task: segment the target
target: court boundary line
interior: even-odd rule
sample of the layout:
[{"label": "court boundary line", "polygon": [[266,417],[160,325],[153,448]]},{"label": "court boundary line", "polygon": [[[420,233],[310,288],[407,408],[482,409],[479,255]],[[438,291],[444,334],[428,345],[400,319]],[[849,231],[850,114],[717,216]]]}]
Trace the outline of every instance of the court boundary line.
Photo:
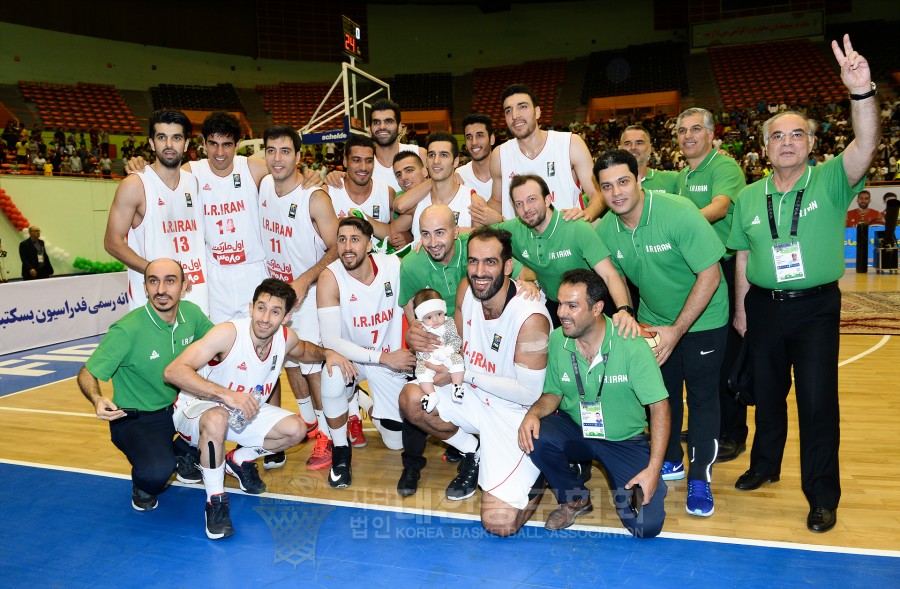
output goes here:
[{"label": "court boundary line", "polygon": [[[661,532],[658,537],[670,539],[778,549],[892,558],[900,558],[900,551],[873,549],[749,539],[736,537],[724,537],[674,532]],[[398,513],[467,521],[480,521],[480,516],[417,508],[408,508],[310,497],[266,492],[259,495],[251,495],[240,490],[229,488],[227,493],[267,499],[276,499],[293,502]],[[75,473],[130,481],[130,475],[95,470],[44,464],[0,458],[0,463],[46,470]],[[566,529],[607,535],[631,536],[625,529],[602,526],[574,525]],[[176,480],[171,485],[187,488],[202,490],[202,486],[194,484],[183,484]],[[544,522],[532,521],[524,524],[529,527],[542,527]]]}]

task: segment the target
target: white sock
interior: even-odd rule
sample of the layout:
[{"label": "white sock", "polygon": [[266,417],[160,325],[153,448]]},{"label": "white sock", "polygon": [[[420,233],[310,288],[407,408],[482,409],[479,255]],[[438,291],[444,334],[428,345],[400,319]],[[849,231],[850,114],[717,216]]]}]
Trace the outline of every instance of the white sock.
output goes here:
[{"label": "white sock", "polygon": [[444,442],[458,449],[462,453],[466,454],[476,452],[478,448],[478,441],[475,436],[460,429]]},{"label": "white sock", "polygon": [[304,399],[297,399],[299,410],[299,414],[306,424],[311,424],[316,422],[316,415],[313,408],[311,396]]},{"label": "white sock", "polygon": [[319,430],[325,434],[330,440],[332,436],[323,410],[315,410],[315,416],[317,423],[318,421]]},{"label": "white sock", "polygon": [[337,428],[330,428],[332,441],[334,446],[348,446],[347,427],[346,421],[341,427]]},{"label": "white sock", "polygon": [[225,466],[223,461],[222,465],[216,468],[209,468],[199,467],[202,473],[203,481],[207,496],[207,501],[210,502],[213,495],[224,493],[224,488]]},{"label": "white sock", "polygon": [[252,461],[261,456],[263,456],[274,453],[261,447],[241,447],[234,452],[233,459],[239,465],[248,461]]}]

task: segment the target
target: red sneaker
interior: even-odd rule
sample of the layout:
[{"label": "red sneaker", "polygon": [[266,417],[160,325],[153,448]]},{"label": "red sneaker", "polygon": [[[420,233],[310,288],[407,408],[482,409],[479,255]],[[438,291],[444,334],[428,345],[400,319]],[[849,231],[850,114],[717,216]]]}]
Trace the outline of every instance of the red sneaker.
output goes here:
[{"label": "red sneaker", "polygon": [[360,417],[356,415],[349,416],[348,425],[348,436],[350,444],[355,448],[361,448],[367,446],[367,441],[363,429],[363,425]]},{"label": "red sneaker", "polygon": [[315,470],[330,469],[332,462],[333,442],[323,432],[319,431],[316,434],[316,442],[312,453],[306,464],[307,470]]},{"label": "red sneaker", "polygon": [[318,420],[311,423],[307,423],[299,413],[296,415],[303,421],[307,428],[307,436],[306,434],[307,439],[311,439],[315,438],[318,430]]}]

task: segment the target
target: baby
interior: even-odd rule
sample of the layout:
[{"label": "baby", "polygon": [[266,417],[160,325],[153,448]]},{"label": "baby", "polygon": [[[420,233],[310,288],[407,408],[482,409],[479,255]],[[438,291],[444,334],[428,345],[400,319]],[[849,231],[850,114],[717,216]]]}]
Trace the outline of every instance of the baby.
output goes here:
[{"label": "baby", "polygon": [[422,399],[422,407],[429,414],[438,404],[438,399],[433,382],[435,371],[426,367],[426,361],[435,364],[442,364],[449,369],[453,386],[453,398],[455,402],[461,403],[464,393],[463,385],[464,369],[463,359],[460,352],[461,340],[453,319],[446,317],[446,303],[438,292],[432,289],[422,289],[413,297],[413,307],[416,318],[420,321],[426,331],[441,338],[443,345],[429,352],[418,352],[415,372],[419,385],[426,394]]}]

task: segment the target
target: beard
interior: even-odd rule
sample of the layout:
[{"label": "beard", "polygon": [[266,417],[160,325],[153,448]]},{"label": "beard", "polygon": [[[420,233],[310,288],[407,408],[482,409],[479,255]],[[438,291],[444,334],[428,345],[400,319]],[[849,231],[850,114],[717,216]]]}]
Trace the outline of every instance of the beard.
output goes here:
[{"label": "beard", "polygon": [[485,301],[490,299],[498,293],[503,284],[505,276],[502,273],[495,278],[494,278],[484,293],[480,294],[474,289],[474,278],[485,278],[471,275],[468,277],[473,296],[480,301]]}]

